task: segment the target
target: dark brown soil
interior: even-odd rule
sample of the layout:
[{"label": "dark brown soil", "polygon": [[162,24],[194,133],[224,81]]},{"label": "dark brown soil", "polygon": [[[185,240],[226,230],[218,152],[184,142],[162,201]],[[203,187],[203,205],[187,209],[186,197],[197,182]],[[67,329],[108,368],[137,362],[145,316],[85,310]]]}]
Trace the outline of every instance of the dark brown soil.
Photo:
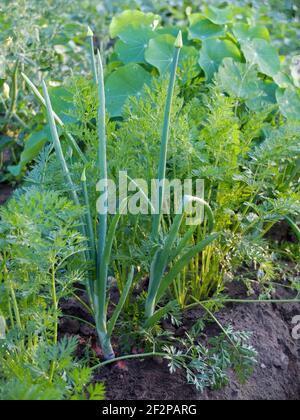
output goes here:
[{"label": "dark brown soil", "polygon": [[13,189],[10,185],[6,184],[0,184],[0,205],[4,204],[10,196],[13,190]]},{"label": "dark brown soil", "polygon": [[285,221],[281,221],[274,225],[272,229],[268,232],[267,237],[269,240],[281,243],[284,242],[296,242],[297,240],[290,227]]},{"label": "dark brown soil", "polygon": [[[230,379],[230,384],[225,388],[219,391],[206,390],[203,394],[197,392],[193,386],[187,384],[184,373],[180,372],[172,375],[168,371],[167,363],[159,359],[151,359],[128,361],[120,366],[113,365],[101,369],[95,376],[95,381],[106,383],[106,396],[108,400],[296,400],[300,399],[300,340],[292,339],[293,317],[300,314],[300,304],[247,304],[230,304],[216,315],[219,321],[224,325],[232,324],[236,330],[253,332],[251,343],[259,353],[259,360],[253,376],[246,385],[240,385],[233,372],[228,372]],[[79,356],[83,354],[87,345],[91,346],[97,356],[101,359],[101,351],[98,347],[94,329],[87,325],[71,318],[64,318],[61,322],[61,334],[75,334],[80,337]],[[69,301],[63,307],[63,311],[69,315],[80,317],[92,322],[91,318],[76,301]],[[180,330],[188,330],[203,314],[202,309],[194,309],[184,314],[184,327]],[[245,288],[240,284],[232,284],[228,292],[232,298],[239,299],[245,297]],[[294,294],[290,289],[280,288],[274,298],[279,299],[294,299]],[[212,324],[205,333],[210,337],[220,332],[217,326]]]}]

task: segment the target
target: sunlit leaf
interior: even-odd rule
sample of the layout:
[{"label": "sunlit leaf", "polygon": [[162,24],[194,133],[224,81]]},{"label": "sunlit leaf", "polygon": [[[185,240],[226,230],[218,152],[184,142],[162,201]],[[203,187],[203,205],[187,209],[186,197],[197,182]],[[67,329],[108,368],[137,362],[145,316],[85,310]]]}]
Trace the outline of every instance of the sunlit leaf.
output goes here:
[{"label": "sunlit leaf", "polygon": [[19,164],[14,166],[9,166],[8,169],[11,174],[16,177],[20,176],[21,172],[26,165],[37,157],[45,144],[50,138],[50,130],[47,126],[46,128],[40,131],[34,132],[30,135],[25,144],[24,150],[21,154]]},{"label": "sunlit leaf", "polygon": [[260,89],[259,88],[259,81],[257,71],[254,67],[249,67],[249,65],[242,63],[235,62],[232,58],[225,58],[220,68],[217,76],[218,82],[228,94],[235,97],[245,99],[249,99],[255,97]]},{"label": "sunlit leaf", "polygon": [[250,110],[257,112],[261,112],[270,107],[276,104],[276,93],[277,85],[272,82],[265,82],[259,79],[257,88],[256,95],[246,101],[246,104]]},{"label": "sunlit leaf", "polygon": [[280,62],[279,56],[276,49],[273,46],[263,39],[255,39],[250,42],[242,44],[242,50],[245,56],[248,63],[258,65],[260,71],[265,74],[272,77],[279,73],[281,67]]},{"label": "sunlit leaf", "polygon": [[[162,35],[150,40],[149,45],[145,53],[146,61],[150,64],[157,68],[160,72],[161,75],[169,71],[173,61],[174,51],[174,46],[176,38],[170,35]],[[179,66],[180,67],[182,63],[190,57],[197,57],[198,53],[194,47],[183,47],[180,53]]]},{"label": "sunlit leaf", "polygon": [[118,57],[123,63],[127,64],[132,62],[137,63],[141,63],[145,62],[145,51],[148,45],[150,39],[156,36],[155,32],[149,28],[136,28],[129,26],[126,31],[123,32],[121,38],[117,43],[115,48],[115,52],[117,53]]},{"label": "sunlit leaf", "polygon": [[224,58],[230,57],[236,61],[241,61],[241,54],[238,48],[234,43],[229,40],[210,39],[203,42],[202,48],[200,52],[200,56],[199,63],[202,68],[203,69],[208,80],[211,80],[216,72],[217,72]]},{"label": "sunlit leaf", "polygon": [[137,64],[132,63],[119,68],[108,77],[106,81],[106,86],[107,108],[111,117],[116,117],[121,116],[123,107],[129,96],[141,96],[145,84],[149,84],[151,80],[151,76],[144,68]]},{"label": "sunlit leaf", "polygon": [[215,24],[210,20],[206,18],[200,14],[193,14],[189,16],[190,25],[189,30],[189,38],[194,39],[205,40],[211,38],[216,38],[220,36],[225,35],[225,30],[224,26]]},{"label": "sunlit leaf", "polygon": [[268,29],[264,26],[263,25],[251,26],[245,23],[238,23],[233,26],[233,32],[238,41],[242,43],[243,42],[248,42],[256,38],[259,39],[263,39],[267,41],[270,41],[270,35]]},{"label": "sunlit leaf", "polygon": [[284,72],[280,72],[273,77],[274,80],[280,88],[284,88],[284,89],[289,87],[293,87],[293,83],[289,76],[285,73]]},{"label": "sunlit leaf", "polygon": [[290,68],[292,77],[295,85],[299,88],[300,88],[300,56],[295,56],[294,58],[293,56],[292,62]]},{"label": "sunlit leaf", "polygon": [[222,25],[229,23],[233,20],[234,14],[232,9],[228,7],[226,8],[218,8],[213,6],[209,6],[206,11],[205,14],[207,18],[215,24]]},{"label": "sunlit leaf", "polygon": [[276,93],[278,103],[281,111],[283,115],[287,118],[292,120],[299,121],[300,119],[300,97],[298,93],[295,89],[291,88],[285,89],[287,90],[278,89]]},{"label": "sunlit leaf", "polygon": [[121,14],[117,16],[113,17],[110,27],[110,36],[113,38],[120,37],[128,31],[129,26],[136,29],[143,28],[153,29],[156,22],[160,20],[159,16],[152,13],[148,13],[146,14],[140,11],[136,10],[126,10]]}]

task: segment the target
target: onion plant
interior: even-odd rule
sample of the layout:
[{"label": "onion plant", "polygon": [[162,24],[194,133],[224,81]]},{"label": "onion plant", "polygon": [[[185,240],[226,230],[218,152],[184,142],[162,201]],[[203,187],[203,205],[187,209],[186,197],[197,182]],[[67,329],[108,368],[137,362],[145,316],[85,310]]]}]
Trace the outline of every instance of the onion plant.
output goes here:
[{"label": "onion plant", "polygon": [[[111,222],[108,227],[108,213],[98,215],[97,241],[95,238],[95,228],[97,221],[92,219],[86,182],[86,174],[84,170],[81,179],[84,199],[86,210],[86,220],[83,221],[85,237],[88,237],[90,252],[89,257],[93,262],[96,269],[96,278],[88,271],[89,280],[88,283],[88,289],[94,313],[97,332],[105,360],[113,359],[115,356],[111,343],[111,337],[114,327],[128,296],[134,277],[134,268],[131,267],[128,274],[128,279],[117,306],[109,322],[107,322],[107,281],[113,243],[118,223],[127,201],[126,199],[120,204],[118,213],[112,218]],[[106,137],[105,104],[105,93],[104,86],[103,67],[100,53],[98,50],[97,59],[97,86],[99,99],[98,118],[99,149],[98,164],[100,180],[107,181]],[[56,125],[57,119],[53,110],[51,102],[45,82],[43,80],[43,92],[44,96],[43,101],[47,109],[48,120],[51,130],[51,134],[57,157],[61,165],[75,204],[80,205],[80,200],[65,158],[61,145]],[[107,188],[104,193],[107,197]]]},{"label": "onion plant", "polygon": [[[97,270],[97,281],[95,287],[95,297],[96,321],[97,329],[100,341],[105,354],[108,359],[112,358],[114,353],[110,343],[109,337],[107,333],[106,320],[106,298],[108,267],[108,261],[105,257],[107,238],[107,212],[99,215],[98,232],[98,247]],[[99,103],[98,114],[98,125],[99,143],[98,160],[100,181],[103,180],[107,182],[107,166],[106,143],[106,127],[105,123],[106,115],[106,108],[104,84],[103,67],[99,50],[97,54],[98,74],[98,80],[97,84],[98,88]],[[104,193],[106,197],[106,205],[108,198],[108,193],[107,186],[106,184]]]},{"label": "onion plant", "polygon": [[[150,325],[152,320],[156,322],[155,307],[167,289],[186,266],[211,243],[217,238],[218,234],[212,234],[201,241],[183,255],[181,255],[188,242],[193,237],[194,229],[190,229],[186,236],[182,240],[175,252],[173,251],[173,247],[177,238],[187,209],[190,203],[196,201],[200,205],[204,206],[208,217],[210,234],[214,226],[214,220],[212,212],[208,204],[203,200],[196,197],[186,196],[183,201],[182,206],[181,213],[176,216],[164,243],[163,247],[157,251],[151,264],[149,288],[145,306],[146,325]],[[163,211],[164,189],[164,183],[166,176],[167,155],[170,133],[170,125],[172,104],[176,79],[176,75],[181,48],[183,47],[182,34],[180,31],[175,42],[174,49],[174,54],[171,69],[168,91],[165,109],[158,172],[158,208],[153,217],[152,234],[154,242],[158,240]],[[167,275],[165,275],[168,265],[175,261],[179,257],[179,259],[173,266]],[[164,310],[159,311],[162,314]]]},{"label": "onion plant", "polygon": [[170,125],[172,102],[173,98],[176,79],[176,74],[181,50],[183,46],[182,33],[180,31],[176,40],[175,45],[168,90],[166,105],[165,109],[163,129],[160,153],[158,173],[158,208],[153,218],[153,224],[152,231],[153,239],[156,240],[158,236],[162,214],[163,203],[164,189],[164,181],[166,177],[166,168],[168,147],[170,130]]},{"label": "onion plant", "polygon": [[90,52],[91,64],[93,76],[94,83],[97,85],[98,83],[98,75],[95,57],[94,50],[94,44],[93,37],[94,39],[94,34],[90,27],[88,27],[87,36],[89,40]]}]

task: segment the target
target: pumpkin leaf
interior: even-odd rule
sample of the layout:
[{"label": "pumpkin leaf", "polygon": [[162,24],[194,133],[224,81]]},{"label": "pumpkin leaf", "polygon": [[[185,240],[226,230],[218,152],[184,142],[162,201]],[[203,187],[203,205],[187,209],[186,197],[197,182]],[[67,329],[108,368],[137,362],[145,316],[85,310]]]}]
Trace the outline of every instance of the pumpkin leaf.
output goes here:
[{"label": "pumpkin leaf", "polygon": [[19,177],[23,169],[26,165],[37,157],[45,144],[51,137],[50,133],[50,129],[47,125],[43,130],[37,132],[33,132],[26,141],[24,149],[20,156],[20,160],[18,164],[13,166],[8,166],[8,171],[15,177]]},{"label": "pumpkin leaf", "polygon": [[295,56],[292,58],[292,62],[290,67],[291,73],[295,86],[298,86],[296,87],[300,88],[300,56],[298,55],[299,56]]},{"label": "pumpkin leaf", "polygon": [[218,72],[217,76],[218,84],[229,94],[234,97],[243,99],[245,100],[250,99],[256,96],[258,92],[259,88],[259,83],[258,74],[256,69],[253,65],[252,67],[246,64],[242,63],[235,62],[232,58],[225,58]]},{"label": "pumpkin leaf", "polygon": [[220,8],[212,6],[209,6],[206,10],[205,15],[209,20],[215,24],[219,25],[223,25],[232,22],[234,15],[233,11],[230,7],[224,8]]},{"label": "pumpkin leaf", "polygon": [[[145,53],[145,57],[147,62],[155,67],[159,70],[161,75],[169,71],[173,61],[174,51],[174,46],[176,38],[170,35],[162,35],[150,40],[149,45]],[[179,61],[179,68],[184,61],[193,56],[197,57],[198,54],[196,49],[193,47],[188,47],[184,46],[181,51]]]},{"label": "pumpkin leaf", "polygon": [[277,101],[278,102],[281,113],[287,118],[295,121],[299,121],[300,119],[300,98],[298,92],[295,90],[297,89],[289,88],[285,90],[281,89],[278,89],[276,93]]},{"label": "pumpkin leaf", "polygon": [[225,35],[225,28],[221,25],[217,25],[208,19],[204,16],[200,14],[193,14],[189,16],[190,25],[189,30],[189,39],[198,39],[202,41],[207,39],[214,38]]},{"label": "pumpkin leaf", "polygon": [[152,13],[144,13],[140,11],[136,10],[127,10],[119,15],[114,17],[110,25],[109,31],[112,38],[120,37],[123,41],[122,36],[128,32],[128,27],[136,29],[146,28],[151,29],[155,29],[156,23],[160,21],[160,17]]},{"label": "pumpkin leaf", "polygon": [[270,41],[270,35],[268,29],[264,26],[263,25],[251,26],[245,23],[238,23],[233,26],[233,33],[237,40],[241,43],[246,43],[251,41],[256,38],[257,39],[263,39],[267,41]]},{"label": "pumpkin leaf", "polygon": [[116,44],[115,51],[117,53],[118,57],[124,64],[128,64],[132,62],[137,63],[145,63],[145,51],[148,45],[150,39],[156,36],[156,32],[149,28],[135,28],[130,25],[122,35]]},{"label": "pumpkin leaf", "polygon": [[236,61],[241,61],[241,54],[238,48],[232,41],[228,40],[212,39],[207,39],[209,40],[203,41],[203,45],[200,54],[199,64],[204,71],[206,76],[209,81],[213,78],[214,74],[218,71],[219,67],[222,63],[224,58],[229,57]]},{"label": "pumpkin leaf", "polygon": [[51,99],[53,107],[53,109],[59,117],[60,117],[64,124],[73,124],[77,122],[76,118],[74,118],[71,114],[75,109],[73,99],[73,93],[69,90],[63,87],[49,88],[49,94],[51,95]]},{"label": "pumpkin leaf", "polygon": [[141,96],[145,84],[150,84],[151,76],[144,68],[137,64],[132,63],[119,68],[106,79],[106,87],[107,109],[111,117],[118,117],[122,115],[122,111],[127,99],[131,96]]},{"label": "pumpkin leaf", "polygon": [[259,79],[257,88],[256,95],[246,101],[246,104],[249,109],[256,112],[261,112],[270,107],[276,104],[276,93],[277,85],[272,82],[265,82]]},{"label": "pumpkin leaf", "polygon": [[284,72],[280,72],[272,78],[274,79],[274,80],[280,88],[284,88],[284,89],[289,87],[293,87],[293,83],[289,76],[285,73]]},{"label": "pumpkin leaf", "polygon": [[279,72],[281,67],[279,56],[276,50],[273,46],[263,39],[253,39],[252,41],[247,43],[243,43],[241,47],[246,59],[248,63],[258,65],[259,70],[264,74],[272,77],[276,76]]}]

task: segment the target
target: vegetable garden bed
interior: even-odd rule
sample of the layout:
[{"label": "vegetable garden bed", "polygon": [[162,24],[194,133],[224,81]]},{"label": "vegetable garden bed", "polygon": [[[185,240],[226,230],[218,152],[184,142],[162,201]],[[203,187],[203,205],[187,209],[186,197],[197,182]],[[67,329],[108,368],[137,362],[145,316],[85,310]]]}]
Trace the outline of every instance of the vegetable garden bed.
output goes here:
[{"label": "vegetable garden bed", "polygon": [[[0,360],[0,399],[23,400],[135,400],[273,399],[298,400],[300,393],[299,331],[300,315],[300,60],[295,42],[300,31],[299,7],[265,5],[239,0],[232,2],[178,0],[172,5],[159,1],[111,2],[85,1],[80,12],[71,0],[68,14],[60,0],[39,0],[48,5],[47,12],[37,10],[37,0],[3,1],[10,13],[1,16],[3,48],[0,54],[0,101]],[[30,27],[21,28],[30,16]],[[56,17],[58,3],[62,13]]]},{"label": "vegetable garden bed", "polygon": [[[142,360],[129,360],[112,366],[108,366],[96,372],[93,380],[106,383],[106,395],[109,400],[239,400],[298,400],[300,393],[300,345],[291,337],[291,321],[298,313],[298,304],[268,304],[264,303],[248,304],[231,303],[215,315],[223,325],[231,324],[237,330],[243,330],[252,331],[251,343],[257,350],[259,355],[258,362],[253,375],[246,384],[242,385],[237,379],[233,372],[229,372],[229,384],[221,390],[205,390],[203,394],[199,394],[191,385],[187,385],[184,373],[179,371],[170,375],[167,361],[157,358],[146,358]],[[96,335],[94,330],[85,324],[73,318],[66,317],[62,319],[60,329],[61,334],[78,335],[80,339],[79,356],[83,356],[86,345],[90,345],[99,358],[99,349],[92,344],[96,342]],[[204,311],[196,308],[186,312],[184,316],[183,325],[176,329],[169,323],[165,323],[164,327],[174,332],[176,336],[183,337],[197,321],[205,315]],[[83,308],[75,300],[63,306],[64,313],[80,318],[88,316]],[[246,289],[236,282],[229,287],[228,295],[233,299],[247,299]],[[205,343],[209,337],[213,337],[221,333],[219,327],[212,324],[205,329],[202,339]],[[286,288],[279,288],[274,298],[280,300],[294,298],[294,292]],[[142,349],[133,348],[135,355]]]}]

